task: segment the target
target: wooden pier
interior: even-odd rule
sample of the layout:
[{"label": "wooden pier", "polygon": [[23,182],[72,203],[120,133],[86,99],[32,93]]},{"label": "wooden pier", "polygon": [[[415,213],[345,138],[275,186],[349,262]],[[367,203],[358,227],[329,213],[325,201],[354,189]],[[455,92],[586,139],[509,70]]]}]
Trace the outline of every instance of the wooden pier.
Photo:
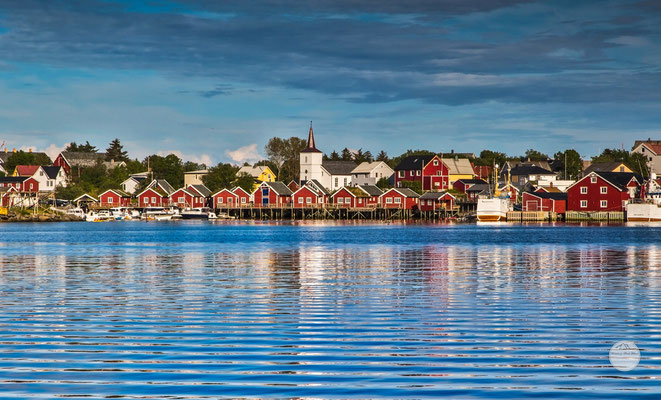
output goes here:
[{"label": "wooden pier", "polygon": [[380,208],[376,207],[360,208],[332,207],[334,205],[327,205],[323,207],[259,207],[249,206],[243,207],[219,208],[215,210],[218,215],[222,215],[237,219],[270,220],[390,220],[409,220],[413,219],[436,220],[446,220],[457,217],[456,211],[437,210],[433,211],[423,211],[399,208]]},{"label": "wooden pier", "polygon": [[535,211],[509,211],[506,218],[508,222],[551,222],[559,220],[559,215],[553,212]]},{"label": "wooden pier", "polygon": [[625,221],[624,212],[589,212],[567,211],[565,217],[566,222],[587,221],[614,222],[621,222]]}]

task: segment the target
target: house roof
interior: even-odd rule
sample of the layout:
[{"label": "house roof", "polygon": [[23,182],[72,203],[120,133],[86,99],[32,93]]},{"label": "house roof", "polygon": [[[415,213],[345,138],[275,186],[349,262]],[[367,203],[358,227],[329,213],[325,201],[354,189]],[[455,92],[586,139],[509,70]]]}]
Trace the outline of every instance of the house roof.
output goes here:
[{"label": "house roof", "polygon": [[414,155],[412,156],[408,156],[402,159],[398,165],[395,168],[396,171],[403,170],[420,170],[432,160],[437,155]]},{"label": "house roof", "polygon": [[536,175],[555,175],[553,172],[547,169],[534,165],[526,164],[528,165],[518,165],[511,169],[510,174],[513,176]]},{"label": "house roof", "polygon": [[192,188],[196,190],[198,193],[204,197],[208,197],[211,195],[211,191],[205,185],[201,184],[197,184],[193,185],[189,185],[188,188]]},{"label": "house roof", "polygon": [[75,164],[79,162],[89,162],[104,161],[107,153],[93,152],[78,152],[64,151],[60,153],[70,165]]},{"label": "house roof", "polygon": [[487,182],[482,179],[459,179],[455,182],[461,182],[465,184],[487,184]]},{"label": "house roof", "polygon": [[455,198],[456,197],[447,192],[427,192],[420,196],[421,199],[428,199],[437,200],[445,196],[449,196],[453,198]]},{"label": "house roof", "polygon": [[356,163],[353,161],[334,161],[324,160],[322,162],[322,166],[329,174],[334,175],[351,175],[352,171],[356,168]]},{"label": "house roof", "polygon": [[486,190],[487,191],[491,190],[490,189],[490,187],[488,183],[479,183],[470,187],[465,191],[469,192],[473,192],[480,193]]},{"label": "house roof", "polygon": [[51,179],[56,179],[62,167],[58,166],[42,166],[42,168],[50,180]]},{"label": "house roof", "polygon": [[547,193],[564,193],[558,187],[552,186],[539,186],[538,189],[542,189],[543,190]]},{"label": "house roof", "polygon": [[618,172],[595,172],[595,173],[611,183],[621,187],[625,191],[628,183],[634,178],[640,185],[643,181],[643,177],[636,173]]},{"label": "house roof", "polygon": [[[4,149],[0,152],[0,164],[4,163],[16,152],[11,151],[5,152]],[[47,154],[43,152],[28,152],[28,153],[36,155],[40,155],[47,156]]]},{"label": "house roof", "polygon": [[342,187],[335,191],[333,194],[334,195],[338,193],[343,189],[349,192],[356,197],[367,198],[371,197],[370,196],[367,192],[358,187]]},{"label": "house roof", "polygon": [[604,162],[602,163],[593,163],[589,166],[583,171],[584,175],[590,174],[588,173],[593,172],[619,172],[614,170],[618,169],[620,166],[624,166],[628,169],[623,162]]},{"label": "house roof", "polygon": [[442,162],[448,167],[449,174],[454,175],[474,175],[474,171],[469,159],[465,158],[442,158]]},{"label": "house roof", "polygon": [[232,193],[236,194],[237,191],[240,191],[244,193],[245,195],[250,196],[250,193],[246,192],[242,187],[238,186],[232,189],[231,190]]},{"label": "house roof", "polygon": [[131,195],[127,193],[122,190],[118,189],[108,189],[99,195],[99,197],[104,194],[108,192],[113,192],[113,193],[118,195],[121,197],[131,197]]},{"label": "house roof", "polygon": [[35,165],[17,165],[16,167],[16,171],[18,174],[18,176],[30,177],[36,173],[40,167],[41,166]]},{"label": "house roof", "polygon": [[642,144],[644,145],[656,155],[657,155],[661,154],[661,140],[653,140],[650,139],[646,140],[636,140],[634,143],[633,150]]},{"label": "house roof", "polygon": [[149,186],[149,187],[154,186],[154,185],[160,187],[163,192],[167,195],[173,194],[172,193],[176,190],[166,181],[168,180],[160,179],[155,179]]},{"label": "house roof", "polygon": [[383,192],[379,187],[372,185],[360,185],[359,187],[364,191],[368,193],[371,196],[379,196],[383,194]]},{"label": "house roof", "polygon": [[279,195],[282,196],[290,196],[294,193],[282,182],[280,181],[276,181],[274,182],[264,182],[264,184],[266,184],[274,191]]},{"label": "house roof", "polygon": [[266,166],[254,166],[256,167],[248,166],[243,166],[237,171],[237,175],[242,174],[240,173],[245,173],[253,177],[253,178],[257,178],[264,172],[268,169],[270,170],[271,169]]},{"label": "house roof", "polygon": [[98,202],[98,200],[86,193],[82,195],[73,200],[75,202],[86,200],[90,200],[94,202]]},{"label": "house roof", "polygon": [[21,183],[30,178],[31,177],[21,176],[15,176],[17,177],[10,176],[6,176],[4,177],[0,177],[0,183]]},{"label": "house roof", "polygon": [[389,192],[393,190],[398,192],[406,197],[414,197],[419,198],[420,196],[418,193],[409,188],[392,188],[383,193],[384,195]]},{"label": "house roof", "polygon": [[392,170],[385,162],[381,161],[377,161],[373,162],[363,162],[361,163],[353,169],[352,173],[354,174],[361,173],[368,173],[372,171],[378,167],[382,164],[385,165],[388,169]]},{"label": "house roof", "polygon": [[567,193],[561,192],[529,192],[525,192],[531,195],[535,196],[539,198],[543,198],[557,200],[567,200]]},{"label": "house roof", "polygon": [[314,179],[310,180],[307,180],[309,181],[305,184],[309,184],[315,188],[324,195],[330,195],[330,193],[318,180]]}]

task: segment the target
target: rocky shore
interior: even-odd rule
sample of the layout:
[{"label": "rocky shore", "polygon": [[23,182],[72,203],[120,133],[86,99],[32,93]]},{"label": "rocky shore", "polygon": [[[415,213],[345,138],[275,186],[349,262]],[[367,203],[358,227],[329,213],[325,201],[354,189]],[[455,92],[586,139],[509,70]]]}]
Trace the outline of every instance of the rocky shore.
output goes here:
[{"label": "rocky shore", "polygon": [[7,222],[61,222],[84,221],[84,219],[74,216],[61,213],[36,213],[38,214],[28,213],[30,214],[11,212],[11,211],[6,215],[0,215],[0,223]]}]

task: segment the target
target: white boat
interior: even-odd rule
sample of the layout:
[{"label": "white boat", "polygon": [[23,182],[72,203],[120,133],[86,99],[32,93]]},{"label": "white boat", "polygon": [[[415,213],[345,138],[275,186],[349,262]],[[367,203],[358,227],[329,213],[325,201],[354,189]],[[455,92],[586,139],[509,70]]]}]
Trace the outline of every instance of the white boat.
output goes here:
[{"label": "white boat", "polygon": [[74,208],[72,209],[66,210],[66,212],[65,212],[67,215],[77,217],[82,219],[86,218],[86,215],[84,211],[80,208]]},{"label": "white boat", "polygon": [[108,210],[102,210],[97,213],[98,212],[91,211],[87,214],[85,218],[87,222],[102,222],[111,221],[115,219],[112,215]]},{"label": "white boat", "polygon": [[508,211],[511,211],[511,207],[509,198],[500,198],[497,197],[493,198],[479,198],[477,205],[477,219],[481,222],[489,222],[506,221]]},{"label": "white boat", "polygon": [[174,213],[167,210],[162,207],[156,207],[152,208],[144,208],[141,218],[148,221],[163,221],[172,220]]},{"label": "white boat", "polygon": [[661,207],[655,204],[651,203],[630,203],[626,205],[626,211],[627,221],[632,222],[644,222],[661,221]]},{"label": "white boat", "polygon": [[205,207],[201,208],[190,208],[180,211],[181,218],[186,219],[214,219],[218,217],[208,208]]}]

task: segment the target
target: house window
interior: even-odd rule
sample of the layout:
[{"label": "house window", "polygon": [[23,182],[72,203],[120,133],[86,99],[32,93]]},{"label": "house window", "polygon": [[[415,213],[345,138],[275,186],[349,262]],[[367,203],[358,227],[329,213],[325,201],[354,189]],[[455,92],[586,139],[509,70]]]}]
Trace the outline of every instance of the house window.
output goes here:
[{"label": "house window", "polygon": [[33,190],[33,185],[34,184],[30,183],[29,188],[31,190]]},{"label": "house window", "polygon": [[438,166],[438,160],[435,159],[433,162],[433,164],[434,166]]},{"label": "house window", "polygon": [[348,204],[352,203],[351,202],[351,198],[350,197],[346,197],[345,199],[345,203]]},{"label": "house window", "polygon": [[306,203],[310,204],[311,202],[312,204],[312,201],[310,197],[307,197],[306,199]]},{"label": "house window", "polygon": [[185,198],[182,196],[183,197],[179,197],[178,200],[179,203],[183,203],[185,202]]},{"label": "house window", "polygon": [[151,200],[151,202],[155,204],[156,202],[156,197],[152,197]]},{"label": "house window", "polygon": [[218,203],[222,204],[224,201],[225,200],[221,197],[218,198]]},{"label": "house window", "polygon": [[246,203],[246,198],[244,197],[241,198],[241,203],[244,204],[242,203]]},{"label": "house window", "polygon": [[335,187],[336,187],[338,186],[339,178],[336,177],[334,181],[335,181]]},{"label": "house window", "polygon": [[343,184],[346,188],[347,184],[347,178],[344,178],[343,181],[344,182]]},{"label": "house window", "polygon": [[394,199],[394,203],[397,204],[401,204],[401,198],[397,197]]},{"label": "house window", "polygon": [[108,197],[108,202],[112,203],[114,201],[113,197]]},{"label": "house window", "polygon": [[359,198],[358,201],[358,203],[362,204],[362,199]]},{"label": "house window", "polygon": [[607,187],[605,186],[601,186],[600,189],[600,193],[603,194],[607,194]]},{"label": "house window", "polygon": [[587,208],[587,200],[581,200],[580,203],[580,207],[583,208]]},{"label": "house window", "polygon": [[40,176],[43,176],[44,175],[42,170],[41,172],[40,170]]},{"label": "house window", "polygon": [[228,198],[228,203],[233,203],[233,198],[229,197],[231,198]]},{"label": "house window", "polygon": [[419,170],[416,171],[416,176],[420,176],[421,175],[421,171]]},{"label": "house window", "polygon": [[603,208],[607,208],[607,200],[601,200],[600,203],[600,207]]},{"label": "house window", "polygon": [[304,199],[301,197],[298,198],[298,203],[301,204],[303,204]]},{"label": "house window", "polygon": [[591,179],[591,183],[593,183],[593,184],[597,183],[597,178],[596,176],[592,176]]},{"label": "house window", "polygon": [[386,204],[391,204],[393,203],[393,199],[389,197],[390,198],[386,198]]},{"label": "house window", "polygon": [[305,163],[309,162],[308,161],[308,157],[306,155],[305,159]]},{"label": "house window", "polygon": [[340,204],[344,204],[344,198],[340,197],[337,199],[337,203]]},{"label": "house window", "polygon": [[399,172],[398,170],[398,174],[399,178],[404,178],[405,176],[405,172],[404,170],[400,170]]},{"label": "house window", "polygon": [[587,187],[581,187],[580,189],[580,193],[583,194],[587,194]]}]

